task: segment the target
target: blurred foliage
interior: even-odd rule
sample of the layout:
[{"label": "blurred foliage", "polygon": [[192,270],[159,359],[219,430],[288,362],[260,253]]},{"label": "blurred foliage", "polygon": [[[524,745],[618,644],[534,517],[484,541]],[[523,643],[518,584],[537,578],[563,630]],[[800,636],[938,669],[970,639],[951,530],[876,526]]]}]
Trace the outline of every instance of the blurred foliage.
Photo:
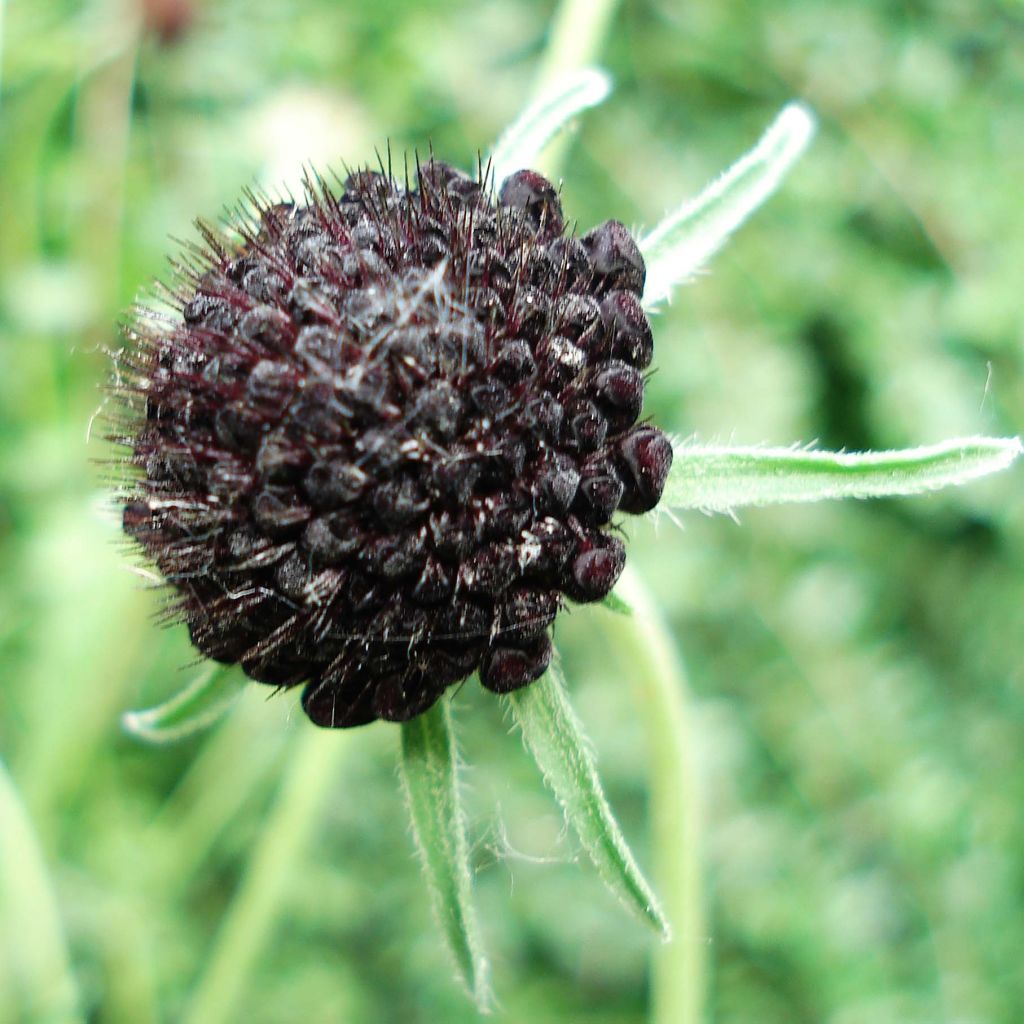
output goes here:
[{"label": "blurred foliage", "polygon": [[[67,940],[83,1018],[110,1023],[182,1020],[221,936],[218,928],[274,818],[278,791],[309,731],[293,699],[249,689],[220,728],[178,746],[147,749],[119,734],[119,711],[163,700],[198,670],[184,631],[154,625],[161,598],[131,573],[106,496],[109,452],[91,429],[120,315],[156,275],[195,215],[214,216],[250,183],[295,185],[305,162],[339,167],[418,147],[470,165],[527,97],[554,5],[536,0],[339,3],[334,0],[12,0],[4,5],[0,79],[0,746],[30,820]],[[933,498],[748,512],[742,524],[696,517],[634,528],[633,558],[658,595],[691,668],[704,825],[710,1020],[832,1024],[1017,1021],[1024,1001],[1024,766],[1024,513],[1019,472]],[[746,148],[785,100],[802,96],[821,114],[821,135],[783,190],[656,324],[658,349],[648,408],[661,425],[702,438],[878,447],[930,442],[959,433],[1024,433],[1024,375],[1020,275],[1024,259],[1024,13],[1012,0],[676,3],[672,0],[623,0],[603,59],[618,83],[610,103],[586,117],[565,164],[564,205],[584,228],[608,217],[649,224]],[[305,835],[297,837],[231,1021],[471,1021],[475,1014],[452,980],[421,883],[395,778],[397,732],[381,723],[338,738]],[[504,1020],[626,1022],[644,1020],[649,936],[618,908],[579,859],[534,768],[494,702],[470,683],[456,696],[483,924]],[[644,862],[644,844],[645,752],[625,665],[602,640],[602,608],[565,615],[557,633],[577,709],[591,732],[609,794]],[[17,983],[32,936],[0,906],[0,1020],[36,1019]]]}]

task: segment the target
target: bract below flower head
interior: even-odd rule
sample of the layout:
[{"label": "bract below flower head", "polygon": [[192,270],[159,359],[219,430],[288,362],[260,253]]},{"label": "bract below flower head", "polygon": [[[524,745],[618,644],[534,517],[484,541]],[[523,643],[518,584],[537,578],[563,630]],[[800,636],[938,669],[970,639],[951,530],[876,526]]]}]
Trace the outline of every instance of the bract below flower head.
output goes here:
[{"label": "bract below flower head", "polygon": [[381,171],[352,173],[337,197],[322,182],[310,183],[304,204],[255,202],[231,241],[204,227],[206,246],[177,289],[180,317],[143,316],[133,329],[132,380],[120,388],[132,411],[120,440],[138,471],[124,503],[123,526],[176,592],[170,614],[185,621],[198,650],[219,662],[240,663],[250,678],[283,688],[306,682],[302,706],[315,723],[338,727],[415,717],[475,670],[488,689],[509,693],[541,676],[553,657],[549,629],[564,601],[598,601],[609,593],[625,565],[625,548],[611,525],[616,512],[648,512],[659,500],[672,460],[672,447],[660,430],[638,423],[653,337],[640,303],[646,272],[638,246],[624,226],[611,220],[578,239],[568,233],[555,187],[535,171],[515,171],[493,196],[483,183],[433,159],[419,170],[414,188]]}]

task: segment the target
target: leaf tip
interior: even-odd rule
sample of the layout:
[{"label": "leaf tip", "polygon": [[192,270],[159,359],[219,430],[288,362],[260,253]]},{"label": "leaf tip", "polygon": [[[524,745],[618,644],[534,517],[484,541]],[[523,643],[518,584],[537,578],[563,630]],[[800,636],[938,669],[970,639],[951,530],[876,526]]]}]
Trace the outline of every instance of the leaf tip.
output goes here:
[{"label": "leaf tip", "polygon": [[588,107],[596,106],[603,102],[610,96],[613,86],[612,78],[606,70],[597,66],[590,66],[582,69],[575,74],[576,87],[580,92],[581,102]]},{"label": "leaf tip", "polygon": [[788,163],[795,159],[804,151],[816,132],[817,120],[812,109],[803,102],[796,101],[788,104],[781,110],[775,121],[769,128],[765,141],[780,145],[780,156],[784,157]]}]

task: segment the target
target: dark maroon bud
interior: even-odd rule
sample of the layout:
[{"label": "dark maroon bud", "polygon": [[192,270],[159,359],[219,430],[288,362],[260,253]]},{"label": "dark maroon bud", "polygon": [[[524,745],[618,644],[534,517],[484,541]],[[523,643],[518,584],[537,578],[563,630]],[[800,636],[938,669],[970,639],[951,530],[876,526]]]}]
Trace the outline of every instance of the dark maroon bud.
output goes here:
[{"label": "dark maroon bud", "polygon": [[387,721],[406,721],[417,716],[434,704],[443,691],[445,685],[425,676],[422,671],[413,670],[412,672],[394,672],[378,680],[375,692],[374,707],[379,717]]},{"label": "dark maroon bud", "polygon": [[385,258],[369,247],[350,252],[335,252],[333,247],[322,253],[323,271],[326,277],[334,281],[349,283],[353,286],[365,288],[377,283],[387,283],[391,275],[391,269]]},{"label": "dark maroon bud", "polygon": [[230,261],[226,268],[225,273],[226,277],[235,284],[241,285],[249,273],[259,267],[258,261],[254,257],[246,256]]},{"label": "dark maroon bud", "polygon": [[563,521],[547,516],[528,531],[528,535],[520,546],[519,562],[535,573],[543,574],[560,570],[574,551],[576,544],[573,533]]},{"label": "dark maroon bud", "polygon": [[544,392],[529,401],[523,411],[522,422],[525,430],[534,435],[540,440],[552,440],[558,436],[563,421],[564,411],[560,403],[552,396]]},{"label": "dark maroon bud", "polygon": [[260,480],[265,483],[284,484],[299,478],[309,462],[309,453],[291,444],[288,438],[278,433],[263,437],[256,454],[255,468]]},{"label": "dark maroon bud", "polygon": [[252,517],[259,528],[272,537],[276,537],[292,533],[296,528],[304,525],[310,517],[310,509],[306,506],[287,499],[280,494],[270,490],[265,490],[256,497],[252,504]]},{"label": "dark maroon bud", "polygon": [[511,404],[512,398],[509,388],[498,379],[488,379],[474,386],[470,393],[470,398],[474,407],[486,416],[494,416],[506,409]]},{"label": "dark maroon bud", "polygon": [[243,316],[238,325],[238,333],[240,337],[257,348],[269,352],[281,352],[289,348],[294,337],[295,325],[291,323],[282,311],[270,305],[261,305],[252,309]]},{"label": "dark maroon bud", "polygon": [[215,621],[196,619],[189,622],[190,639],[203,655],[216,661],[224,663],[233,663],[239,661],[251,643],[251,639],[239,630],[236,623],[228,619],[219,619]]},{"label": "dark maroon bud", "polygon": [[552,657],[549,629],[565,600],[594,601],[608,592],[624,565],[623,545],[607,529],[615,511],[644,512],[661,493],[672,455],[667,440],[652,428],[637,428],[651,336],[638,301],[644,265],[622,225],[607,223],[582,239],[566,236],[557,191],[535,172],[519,172],[505,182],[497,202],[478,180],[432,159],[420,166],[414,191],[378,171],[356,171],[336,198],[317,185],[301,202],[258,205],[223,242],[210,237],[193,275],[176,283],[177,323],[158,313],[130,332],[132,372],[114,385],[126,407],[116,429],[132,473],[124,490],[123,527],[175,592],[171,606],[203,655],[241,666],[252,678],[280,688],[304,683],[303,708],[317,725],[348,728],[380,718],[403,721],[427,709],[447,687],[479,671],[485,686],[505,693],[542,675]]},{"label": "dark maroon bud", "polygon": [[305,364],[305,369],[326,369],[341,366],[343,361],[344,336],[337,330],[323,326],[302,327],[299,332],[294,349],[295,356]]},{"label": "dark maroon bud", "polygon": [[486,286],[471,289],[467,298],[468,304],[483,325],[492,330],[503,328],[508,318],[510,312],[504,300],[494,288]]},{"label": "dark maroon bud", "polygon": [[145,502],[136,500],[125,505],[122,515],[122,522],[124,530],[134,537],[151,526],[153,515],[151,509]]},{"label": "dark maroon bud", "polygon": [[521,646],[493,646],[485,656],[480,667],[480,678],[483,685],[493,692],[501,694],[509,693],[521,688],[541,677],[550,665],[553,653],[551,641],[546,634],[530,640],[523,641]]},{"label": "dark maroon bud", "polygon": [[262,265],[258,265],[245,273],[241,281],[241,288],[256,302],[265,304],[278,303],[287,291],[288,285],[284,277],[273,269]]},{"label": "dark maroon bud", "polygon": [[[509,539],[518,540],[523,529],[527,527],[533,518],[532,509],[528,508],[529,502],[524,496],[522,502],[516,502],[515,498],[509,501],[490,499],[484,530],[484,537],[489,540],[494,539]],[[520,477],[521,472],[514,474]]]},{"label": "dark maroon bud", "polygon": [[424,661],[422,670],[424,677],[432,679],[440,688],[463,680],[474,671],[480,659],[482,648],[478,643],[467,647],[440,649],[432,652]]},{"label": "dark maroon bud", "polygon": [[332,509],[355,501],[362,493],[368,477],[355,465],[344,458],[338,458],[327,462],[317,462],[310,468],[303,481],[303,490],[314,506],[321,509]]},{"label": "dark maroon bud", "polygon": [[539,636],[553,623],[558,609],[558,599],[548,591],[542,591],[526,588],[518,588],[511,591],[505,595],[499,614],[499,626],[497,631],[503,642],[517,642]]},{"label": "dark maroon bud", "polygon": [[465,403],[465,399],[453,385],[445,380],[426,387],[418,396],[415,403],[414,422],[427,428],[434,433],[439,440],[448,441],[457,436],[459,432]]},{"label": "dark maroon bud", "polygon": [[559,293],[575,290],[584,291],[589,282],[593,271],[588,252],[579,238],[562,236],[549,245],[547,250],[554,262],[557,276],[555,290]]},{"label": "dark maroon bud", "polygon": [[444,511],[431,515],[428,526],[435,552],[443,559],[453,563],[463,558],[474,549],[476,542],[476,531],[466,515]]},{"label": "dark maroon bud", "polygon": [[646,273],[643,257],[638,246],[628,230],[621,222],[610,220],[594,229],[583,237],[582,241],[591,259],[594,274],[602,279],[608,289],[623,289],[642,295]]},{"label": "dark maroon bud", "polygon": [[206,481],[212,495],[223,501],[235,499],[252,491],[256,482],[256,474],[240,460],[228,456],[221,459],[209,468]]},{"label": "dark maroon bud", "polygon": [[256,681],[277,687],[284,688],[296,685],[304,679],[306,672],[304,661],[300,658],[291,658],[284,654],[274,652],[266,655],[243,656],[241,660],[242,667],[246,674]]},{"label": "dark maroon bud", "polygon": [[378,717],[372,706],[373,689],[367,680],[362,685],[345,687],[331,685],[327,682],[310,682],[303,691],[302,700],[303,710],[314,724],[326,728],[348,728],[370,723]]},{"label": "dark maroon bud", "polygon": [[591,296],[571,293],[561,297],[555,307],[553,318],[554,327],[561,334],[575,342],[595,328],[601,317],[601,308],[596,300]]},{"label": "dark maroon bud", "polygon": [[202,474],[190,450],[170,450],[163,452],[154,452],[146,461],[146,471],[149,476],[161,476],[169,478],[176,484],[182,487],[195,487],[200,480]]},{"label": "dark maroon bud", "polygon": [[[346,423],[340,411],[351,411],[341,403],[340,395],[326,382],[311,383],[307,380],[306,385],[288,407],[292,436],[296,438],[304,434],[308,444],[317,449],[322,445],[332,445],[340,440],[346,432]],[[346,400],[352,395],[345,393]]]},{"label": "dark maroon bud", "polygon": [[281,363],[264,359],[254,366],[249,376],[246,387],[246,395],[249,401],[255,405],[264,405],[274,408],[287,404],[294,392],[294,386],[290,369]]},{"label": "dark maroon bud", "polygon": [[546,250],[537,248],[527,251],[523,266],[526,281],[544,294],[550,294],[552,285],[555,279],[555,263],[551,256]]},{"label": "dark maroon bud", "polygon": [[449,651],[457,650],[463,641],[474,649],[479,646],[481,640],[490,636],[493,614],[474,600],[468,600],[457,604],[452,604],[440,611],[437,623],[439,640],[444,641],[444,650]]},{"label": "dark maroon bud", "polygon": [[373,574],[388,580],[396,580],[408,576],[417,575],[422,571],[425,555],[425,540],[416,534],[403,534],[375,536],[362,546],[359,555],[360,562]]},{"label": "dark maroon bud", "polygon": [[331,268],[337,271],[345,254],[329,237],[317,233],[315,234],[293,236],[289,240],[289,248],[295,263],[296,270],[301,274],[317,276]]},{"label": "dark maroon bud", "polygon": [[469,453],[465,455],[436,460],[431,477],[433,488],[438,496],[455,501],[460,504],[465,504],[473,493],[484,469],[483,461],[476,453]]},{"label": "dark maroon bud", "polygon": [[587,469],[581,481],[577,497],[577,512],[593,525],[602,525],[610,521],[613,515],[618,509],[624,493],[624,484],[618,475],[609,467],[594,466]]},{"label": "dark maroon bud", "polygon": [[[431,340],[429,334],[421,328],[414,326],[394,328],[381,343],[394,363],[396,371],[400,373],[404,371],[411,372],[417,380],[425,378],[428,370],[432,365]],[[379,379],[378,387],[387,386],[383,377]]]},{"label": "dark maroon bud", "polygon": [[[378,252],[384,241],[377,219],[369,214],[361,213],[355,219],[349,235],[356,254],[361,255]],[[361,205],[353,202],[353,210],[361,210]]]},{"label": "dark maroon bud", "polygon": [[586,365],[586,358],[582,350],[568,339],[559,335],[543,338],[537,345],[536,354],[540,372],[540,377],[545,386],[554,391],[559,391],[567,384],[576,378]]},{"label": "dark maroon bud", "polygon": [[515,297],[510,325],[517,335],[534,343],[546,334],[550,315],[550,300],[536,289],[522,288]]},{"label": "dark maroon bud", "polygon": [[183,319],[186,324],[203,326],[216,331],[229,329],[233,324],[234,318],[229,302],[219,297],[202,293],[198,293],[183,306]]},{"label": "dark maroon bud", "polygon": [[414,600],[423,605],[436,605],[447,599],[451,595],[453,583],[450,575],[438,559],[430,557],[426,562],[419,578],[412,591],[412,596]]},{"label": "dark maroon bud", "polygon": [[425,266],[433,266],[450,255],[450,249],[444,227],[438,222],[424,219],[420,223],[420,227],[417,238],[419,249],[419,257]]},{"label": "dark maroon bud", "polygon": [[657,505],[661,498],[673,460],[672,444],[662,432],[652,427],[639,427],[627,434],[619,443],[619,456],[625,472],[627,486],[620,507],[631,514],[641,514],[649,511]]},{"label": "dark maroon bud", "polygon": [[525,340],[516,339],[507,343],[501,350],[495,359],[491,367],[491,372],[500,380],[509,385],[517,384],[532,377],[536,371],[536,365],[530,347]]},{"label": "dark maroon bud", "polygon": [[627,364],[616,360],[609,360],[593,377],[589,389],[608,415],[611,425],[620,430],[632,425],[638,417],[642,407],[644,382],[641,373]]},{"label": "dark maroon bud", "polygon": [[302,548],[307,552],[314,564],[332,566],[340,564],[349,555],[359,549],[358,536],[352,533],[340,538],[332,529],[327,516],[310,521],[302,537]]},{"label": "dark maroon bud", "polygon": [[282,561],[278,563],[274,571],[274,579],[277,591],[294,601],[301,603],[305,595],[306,590],[312,579],[312,575],[307,560],[295,551]]},{"label": "dark maroon bud", "polygon": [[481,193],[481,185],[477,180],[449,164],[434,159],[420,167],[418,174],[419,190],[464,200],[474,198]]},{"label": "dark maroon bud", "polygon": [[287,300],[287,306],[295,324],[310,325],[321,323],[333,323],[337,316],[337,301],[325,285],[318,286],[306,279],[298,279],[292,288]]},{"label": "dark maroon bud", "polygon": [[501,469],[501,477],[507,481],[515,481],[521,477],[526,464],[527,456],[527,446],[520,440],[509,440],[501,443],[496,449],[496,457]]},{"label": "dark maroon bud", "polygon": [[419,520],[424,512],[430,507],[421,486],[411,479],[403,479],[389,482],[378,487],[373,495],[373,506],[384,527],[394,528],[406,526]]},{"label": "dark maroon bud", "polygon": [[499,194],[499,201],[503,206],[521,211],[529,224],[549,237],[559,236],[565,227],[560,203],[555,187],[544,177],[535,171],[521,170],[511,175],[502,183]]},{"label": "dark maroon bud", "polygon": [[267,536],[244,527],[231,532],[227,539],[227,547],[230,560],[226,568],[233,569],[240,569],[250,567],[253,563],[260,564],[267,564],[268,558],[264,557],[270,552],[277,550],[276,545]]},{"label": "dark maroon bud", "polygon": [[[351,573],[348,597],[353,612],[365,617],[374,612],[386,603],[388,594],[387,585],[376,578],[366,574],[361,567]],[[358,557],[362,558],[373,538],[366,538],[364,544],[360,547]],[[366,628],[368,631],[372,622],[366,622]]]},{"label": "dark maroon bud", "polygon": [[625,547],[617,537],[604,536],[599,546],[585,546],[572,562],[569,596],[581,603],[591,602],[603,599],[612,589],[620,576],[625,565]]},{"label": "dark maroon bud", "polygon": [[572,441],[581,453],[593,452],[603,444],[608,428],[607,420],[592,402],[585,400],[576,400],[570,408],[569,427]]},{"label": "dark maroon bud", "polygon": [[610,342],[612,356],[640,369],[646,369],[650,364],[653,354],[653,336],[649,322],[637,297],[629,291],[616,291],[607,295],[601,305],[601,314]]},{"label": "dark maroon bud", "polygon": [[563,512],[568,509],[574,499],[580,478],[580,473],[575,462],[570,456],[560,453],[553,456],[544,464],[538,468],[533,493],[539,507],[551,513]]},{"label": "dark maroon bud", "polygon": [[356,464],[365,473],[369,474],[371,469],[380,474],[385,474],[399,466],[406,460],[401,441],[393,430],[385,428],[375,428],[366,430],[354,440],[353,449],[357,453]]},{"label": "dark maroon bud", "polygon": [[518,569],[513,544],[505,542],[488,544],[463,563],[460,569],[457,586],[469,593],[494,597],[502,593],[514,580],[518,574]]}]

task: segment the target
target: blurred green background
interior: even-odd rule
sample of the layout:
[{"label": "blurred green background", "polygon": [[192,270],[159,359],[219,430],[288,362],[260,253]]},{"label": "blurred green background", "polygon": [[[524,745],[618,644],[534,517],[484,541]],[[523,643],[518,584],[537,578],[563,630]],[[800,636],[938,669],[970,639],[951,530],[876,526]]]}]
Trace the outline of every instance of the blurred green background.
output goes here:
[{"label": "blurred green background", "polygon": [[[469,166],[527,99],[545,49],[555,5],[537,0],[342,3],[331,0],[0,0],[0,753],[18,791],[0,794],[0,1021],[55,1021],[62,998],[98,1023],[206,1020],[397,1022],[474,1021],[433,928],[395,778],[398,731],[381,723],[313,746],[296,700],[249,688],[220,727],[175,747],[147,748],[120,734],[119,712],[161,701],[198,671],[183,628],[162,630],[151,620],[160,599],[133,573],[106,495],[105,447],[90,427],[118,338],[114,321],[153,280],[196,215],[213,217],[248,184],[294,182],[302,168],[372,160],[375,147],[426,148]],[[1019,1022],[1024,1002],[1024,510],[1020,470],[949,493],[910,500],[750,511],[737,523],[694,515],[635,528],[632,560],[658,596],[691,672],[692,747],[702,797],[708,1022]],[[648,226],[750,145],[784,101],[801,96],[821,117],[820,136],[781,191],[656,323],[657,352],[647,409],[664,428],[706,440],[890,448],[970,433],[1024,434],[1024,8],[1011,0],[623,2],[599,56],[617,82],[612,100],[586,117],[564,160],[563,204],[584,229],[608,216]],[[499,706],[471,683],[456,696],[480,909],[503,1020],[624,1024],[647,1018],[649,936],[609,898],[584,862]],[[645,864],[645,745],[627,665],[604,640],[604,609],[563,615],[557,634],[576,706],[592,737],[609,795]]]}]

